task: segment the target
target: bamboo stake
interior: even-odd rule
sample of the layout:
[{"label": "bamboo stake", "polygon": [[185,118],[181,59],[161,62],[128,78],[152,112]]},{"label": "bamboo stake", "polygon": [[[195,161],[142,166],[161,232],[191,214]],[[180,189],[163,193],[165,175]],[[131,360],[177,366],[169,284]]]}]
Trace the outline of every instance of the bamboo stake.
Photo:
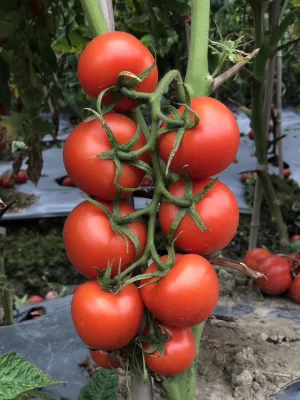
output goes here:
[{"label": "bamboo stake", "polygon": [[[277,66],[277,70],[276,93],[276,101],[277,105],[276,109],[276,138],[282,137],[282,50],[279,50],[276,56]],[[277,142],[278,150],[279,173],[282,178],[285,176],[283,172],[284,168],[283,153],[283,138]],[[280,42],[279,45],[280,47]]]}]

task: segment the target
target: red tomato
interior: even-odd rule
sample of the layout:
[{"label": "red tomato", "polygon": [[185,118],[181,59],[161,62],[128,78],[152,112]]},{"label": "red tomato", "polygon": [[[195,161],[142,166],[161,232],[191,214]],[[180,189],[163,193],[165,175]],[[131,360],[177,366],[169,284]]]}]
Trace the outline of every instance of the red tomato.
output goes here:
[{"label": "red tomato", "polygon": [[7,146],[5,145],[7,144],[4,143],[0,144],[0,152],[1,152],[5,151]]},{"label": "red tomato", "polygon": [[27,182],[28,178],[26,173],[23,171],[19,171],[19,173],[15,176],[13,178],[15,182],[15,183],[19,184],[23,184]]},{"label": "red tomato", "polygon": [[[179,327],[188,327],[199,324],[208,318],[212,313],[217,303],[219,294],[219,285],[217,276],[215,271],[211,264],[204,258],[198,255],[192,254],[182,255],[177,253],[175,263],[167,275],[157,281],[157,278],[152,278],[141,281],[142,286],[140,290],[143,301],[145,305],[154,316],[161,321],[169,325]],[[154,262],[145,272],[146,274],[158,270],[157,266]],[[161,261],[166,262],[168,256],[162,256]]]},{"label": "red tomato", "polygon": [[30,305],[40,303],[44,301],[44,299],[40,296],[36,295],[32,295],[34,296],[31,296],[26,300],[24,304],[26,305]]},{"label": "red tomato", "polygon": [[75,186],[74,183],[70,177],[65,177],[62,182],[61,185],[67,187],[73,187]]},{"label": "red tomato", "polygon": [[99,366],[106,369],[110,369],[122,367],[119,361],[115,358],[114,358],[113,354],[100,350],[90,350],[90,355],[93,361]]},{"label": "red tomato", "polygon": [[[228,187],[218,180],[206,196],[196,204],[196,211],[201,217],[208,231],[203,232],[200,230],[190,216],[185,216],[180,223],[174,234],[174,238],[181,232],[175,243],[176,247],[190,253],[210,254],[220,250],[227,246],[235,234],[238,226],[239,216],[239,207],[234,195]],[[170,228],[180,209],[176,206],[162,201],[159,212],[159,223],[163,232],[166,237]],[[183,180],[179,180],[169,187],[170,193],[179,198],[184,197],[185,183]],[[211,179],[200,181],[193,181],[193,194],[196,195],[207,185],[211,182]]]},{"label": "red tomato", "polygon": [[248,173],[245,173],[241,174],[241,180],[244,184],[246,182],[249,176],[249,174]]},{"label": "red tomato", "polygon": [[270,295],[278,295],[284,293],[289,287],[292,281],[290,270],[290,264],[288,260],[282,257],[276,255],[272,255],[262,260],[259,265],[259,271],[266,276],[256,280],[257,284],[262,291]]},{"label": "red tomato", "polygon": [[52,291],[47,292],[46,297],[45,295],[45,300],[52,300],[60,298],[60,296],[57,292],[52,290]]},{"label": "red tomato", "polygon": [[233,163],[237,164],[238,162],[238,160],[236,156],[233,161]]},{"label": "red tomato", "polygon": [[91,281],[81,285],[77,290],[73,296],[71,308],[73,322],[76,330],[79,336],[86,345],[93,349],[112,350],[118,349],[127,345],[136,335],[142,322],[144,309],[139,291],[134,284],[130,284],[121,289],[118,293],[104,292],[97,281]]},{"label": "red tomato", "polygon": [[291,174],[290,169],[286,168],[288,169],[284,169],[283,174],[284,175],[284,179],[288,179],[289,178]]},{"label": "red tomato", "polygon": [[254,139],[254,132],[252,129],[248,134],[249,139],[253,141]]},{"label": "red tomato", "polygon": [[253,270],[258,271],[259,265],[262,260],[272,255],[272,253],[265,249],[261,248],[255,248],[248,251],[243,262],[250,268]]},{"label": "red tomato", "polygon": [[295,278],[291,284],[289,288],[289,294],[293,301],[300,304],[300,276],[298,273]]},{"label": "red tomato", "polygon": [[[63,154],[65,167],[69,176],[80,189],[89,194],[106,201],[111,201],[117,196],[118,191],[113,182],[114,182],[116,171],[115,163],[111,160],[103,160],[98,157],[92,158],[98,154],[111,150],[111,146],[108,139],[107,134],[99,119],[88,122],[84,122],[77,126],[69,136],[66,141]],[[110,127],[117,140],[121,144],[126,144],[133,138],[137,129],[137,124],[124,115],[108,113],[104,118]],[[118,182],[122,187],[129,188],[138,188],[145,174],[145,171],[124,163],[123,170]],[[145,137],[142,133],[134,149],[138,150],[146,144]],[[138,158],[148,164],[150,160],[150,153],[145,153]],[[129,196],[129,192],[124,193],[123,197]]]},{"label": "red tomato", "polygon": [[2,183],[2,187],[6,188],[8,189],[13,187],[13,182],[11,178],[3,178]]},{"label": "red tomato", "polygon": [[291,242],[294,242],[300,240],[300,235],[294,235],[291,240],[293,241]]},{"label": "red tomato", "polygon": [[[186,170],[191,179],[205,179],[219,173],[225,169],[231,164],[237,153],[240,141],[239,127],[231,111],[223,104],[217,100],[207,97],[200,97],[192,100],[191,105],[192,109],[199,115],[200,121],[198,125],[191,129],[187,130],[181,142],[180,146],[173,159],[170,166],[172,170],[179,174],[182,174],[182,168],[187,165]],[[176,138],[176,132],[172,131],[161,135],[159,141],[159,152],[164,162],[167,163],[173,148]],[[183,115],[185,107],[181,106],[178,111]]]},{"label": "red tomato", "polygon": [[[196,346],[193,334],[190,328],[177,328],[166,325],[160,322],[160,326],[169,334],[169,339],[165,345],[165,350],[162,355],[158,350],[152,354],[144,353],[144,356],[146,364],[154,373],[166,376],[175,376],[187,370],[192,364],[196,356]],[[148,351],[153,346],[149,343],[144,343],[143,348]],[[146,329],[145,335],[149,335],[149,329]]]},{"label": "red tomato", "polygon": [[[128,238],[128,246],[123,238],[113,231],[110,221],[106,215],[100,208],[89,202],[85,201],[77,206],[69,215],[65,223],[63,235],[66,252],[73,266],[83,275],[91,279],[96,279],[98,274],[95,267],[103,270],[107,268],[109,261],[112,265],[112,275],[115,276],[118,272],[120,259],[122,262],[121,266],[122,270],[126,269],[136,258],[136,251],[133,242]],[[143,222],[135,222],[128,225],[128,227],[136,236],[140,243],[142,249],[145,249],[147,233],[146,226]],[[134,212],[136,210],[126,202],[121,202],[120,207],[120,213],[124,216]],[[111,211],[112,211],[112,203],[102,203]]]},{"label": "red tomato", "polygon": [[255,172],[252,174],[253,178],[257,178],[258,175],[257,172]]},{"label": "red tomato", "polygon": [[[103,34],[92,40],[85,48],[80,57],[78,65],[78,79],[84,91],[92,97],[97,98],[101,91],[113,86],[117,83],[118,75],[122,72],[127,71],[132,73],[137,76],[147,70],[155,61],[153,56],[149,50],[135,37],[128,33],[115,31]],[[145,80],[133,89],[139,92],[145,92],[150,93],[154,91],[158,82],[158,70],[156,64],[154,69]],[[115,110],[122,112],[130,110],[138,106],[139,104],[127,98],[122,98],[115,107]],[[112,96],[110,95],[104,99],[104,105],[108,103]]]}]

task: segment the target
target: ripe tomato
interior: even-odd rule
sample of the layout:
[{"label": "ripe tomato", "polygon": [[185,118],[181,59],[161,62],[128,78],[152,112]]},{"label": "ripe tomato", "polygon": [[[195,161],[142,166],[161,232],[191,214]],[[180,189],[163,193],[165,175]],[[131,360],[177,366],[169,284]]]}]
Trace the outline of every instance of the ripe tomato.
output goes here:
[{"label": "ripe tomato", "polygon": [[249,139],[253,141],[254,139],[254,132],[252,129],[248,134]]},{"label": "ripe tomato", "polygon": [[[161,321],[175,327],[188,327],[199,324],[208,318],[212,313],[217,303],[219,294],[219,285],[217,276],[215,271],[211,264],[204,258],[198,255],[192,254],[182,255],[177,253],[175,263],[167,275],[157,281],[157,278],[152,278],[141,281],[142,286],[140,290],[143,301],[145,305],[154,316]],[[154,262],[146,271],[145,273],[153,272],[157,270],[157,266]],[[162,256],[161,261],[166,262],[168,256]]]},{"label": "ripe tomato", "polygon": [[2,183],[2,187],[3,187],[7,189],[14,187],[13,186],[13,182],[11,178],[3,178]]},{"label": "ripe tomato", "polygon": [[[192,364],[196,356],[196,346],[193,334],[190,328],[178,328],[169,326],[161,322],[160,325],[169,335],[169,339],[165,345],[165,350],[162,355],[158,350],[152,354],[144,353],[144,356],[146,364],[153,372],[165,376],[175,376],[187,370]],[[146,350],[150,349],[152,345],[149,343],[144,343],[142,347]],[[145,335],[149,335],[149,329],[146,329]]]},{"label": "ripe tomato", "polygon": [[100,350],[90,350],[90,355],[95,364],[103,368],[108,369],[118,368],[121,367],[121,366],[120,362],[116,359],[112,353],[110,353]]},{"label": "ripe tomato", "polygon": [[81,285],[76,291],[73,296],[71,308],[73,322],[76,330],[79,336],[86,345],[93,349],[112,350],[118,349],[125,346],[134,338],[138,331],[142,321],[144,309],[139,291],[134,284],[130,284],[121,289],[117,294],[103,291],[101,287],[97,281],[91,281]]},{"label": "ripe tomato", "polygon": [[238,160],[236,156],[233,161],[233,163],[237,164],[238,162]]},{"label": "ripe tomato", "polygon": [[[64,243],[67,255],[74,267],[83,275],[91,279],[96,279],[98,274],[95,267],[103,270],[107,268],[109,262],[112,263],[112,275],[115,276],[118,272],[120,259],[122,261],[121,268],[123,270],[127,268],[136,258],[136,250],[132,241],[128,238],[128,246],[123,238],[113,231],[110,221],[104,212],[98,206],[86,201],[77,206],[69,215],[65,223],[63,234]],[[144,222],[135,222],[128,225],[128,227],[136,236],[140,243],[142,250],[145,248],[147,232]],[[124,216],[134,212],[134,208],[125,202],[121,202],[120,207],[120,213]],[[102,203],[111,211],[112,211],[112,203]]]},{"label": "ripe tomato", "polygon": [[37,304],[44,301],[44,299],[42,297],[37,295],[32,295],[34,296],[31,296],[26,300],[24,304],[27,305]]},{"label": "ripe tomato", "polygon": [[45,297],[45,300],[52,300],[60,298],[60,295],[55,291],[54,290],[47,292],[47,293]]},{"label": "ripe tomato", "polygon": [[72,180],[69,176],[68,176],[64,178],[61,184],[62,186],[69,187],[73,187],[75,186],[73,181]]},{"label": "ripe tomato", "polygon": [[14,181],[18,184],[22,184],[26,183],[28,179],[27,174],[23,171],[19,171],[19,173],[13,177]]},{"label": "ripe tomato", "polygon": [[289,294],[293,301],[300,304],[300,276],[298,273],[295,278],[291,284],[289,288]]},{"label": "ripe tomato", "polygon": [[[105,201],[111,201],[117,196],[118,191],[113,182],[114,182],[116,171],[115,163],[111,160],[103,160],[98,157],[92,158],[98,154],[111,150],[111,146],[108,139],[107,134],[99,119],[88,122],[83,122],[74,129],[67,139],[64,148],[63,154],[65,167],[69,176],[80,189],[87,193]],[[136,123],[124,115],[108,113],[104,118],[110,127],[117,140],[121,144],[125,144],[133,138],[137,129]],[[145,171],[125,163],[118,183],[123,187],[128,188],[137,188],[145,175]],[[140,138],[133,150],[138,150],[146,144],[145,136],[141,134]],[[150,160],[150,153],[145,153],[138,158],[148,164]],[[129,196],[130,192],[124,192],[123,197]]]},{"label": "ripe tomato", "polygon": [[[200,97],[192,100],[191,107],[199,115],[200,121],[198,125],[191,129],[187,130],[181,142],[180,146],[173,159],[170,166],[172,170],[179,174],[182,174],[182,168],[187,165],[186,170],[191,179],[205,179],[219,173],[225,169],[231,164],[235,157],[239,148],[240,138],[239,129],[236,121],[230,110],[223,104],[217,100],[207,97]],[[167,163],[173,148],[176,137],[176,131],[162,134],[159,139],[159,152],[164,162]],[[181,106],[178,111],[183,115],[185,107]]]},{"label": "ripe tomato", "polygon": [[296,235],[292,236],[292,240],[291,238],[292,242],[294,242],[300,240],[300,235]]},{"label": "ripe tomato", "polygon": [[[208,231],[204,232],[200,230],[190,216],[184,216],[175,232],[174,238],[181,232],[175,243],[176,247],[190,253],[210,254],[220,250],[227,246],[235,234],[238,226],[239,216],[239,207],[236,198],[229,188],[221,181],[217,181],[209,192],[205,196],[205,197],[196,204],[196,211],[201,217]],[[163,232],[167,237],[170,228],[179,211],[178,207],[169,203],[161,202],[159,213],[159,223]],[[183,180],[179,180],[169,187],[170,193],[179,198],[184,197],[185,183]],[[193,181],[193,195],[198,194],[207,185],[211,182],[211,178],[201,181]]]},{"label": "ripe tomato", "polygon": [[[115,31],[106,33],[99,36],[92,40],[85,48],[80,57],[78,65],[78,79],[84,91],[92,97],[97,98],[101,91],[113,86],[117,83],[118,75],[122,72],[127,71],[132,73],[137,76],[147,70],[155,61],[153,56],[149,50],[135,37],[128,33]],[[154,91],[158,82],[158,70],[156,64],[149,76],[141,83],[133,89],[139,92],[145,92],[150,93]],[[138,106],[139,104],[127,98],[122,98],[115,107],[115,110],[122,112],[130,110]],[[113,96],[109,95],[104,100],[104,104],[108,104],[109,99]]]},{"label": "ripe tomato", "polygon": [[253,270],[258,271],[259,265],[260,263],[263,259],[272,255],[268,250],[261,248],[256,248],[248,251],[243,262],[250,268]]},{"label": "ripe tomato", "polygon": [[249,176],[249,174],[248,173],[245,173],[241,174],[241,180],[244,184],[246,182]]},{"label": "ripe tomato", "polygon": [[290,264],[288,260],[282,257],[276,255],[272,255],[262,260],[259,265],[259,271],[266,276],[256,280],[257,284],[262,291],[270,295],[278,295],[284,293],[289,287],[292,282],[292,279],[290,271]]},{"label": "ripe tomato", "polygon": [[290,169],[288,168],[287,168],[283,170],[283,173],[284,179],[288,179],[291,175]]},{"label": "ripe tomato", "polygon": [[7,147],[5,143],[1,143],[3,144],[0,144],[0,152],[1,152],[5,151]]}]

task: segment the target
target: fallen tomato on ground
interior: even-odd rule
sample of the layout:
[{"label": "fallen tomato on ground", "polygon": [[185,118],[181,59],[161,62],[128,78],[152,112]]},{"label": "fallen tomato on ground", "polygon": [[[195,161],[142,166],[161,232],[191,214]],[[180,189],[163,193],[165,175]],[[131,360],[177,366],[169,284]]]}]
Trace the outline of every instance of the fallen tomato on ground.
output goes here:
[{"label": "fallen tomato on ground", "polygon": [[61,185],[67,187],[74,187],[75,185],[71,178],[69,177],[65,177],[62,182]]},{"label": "fallen tomato on ground", "polygon": [[30,305],[40,303],[44,301],[44,300],[41,296],[37,295],[32,295],[34,296],[31,296],[26,300],[24,304],[26,305]]},{"label": "fallen tomato on ground", "polygon": [[45,300],[52,300],[60,298],[60,296],[56,291],[52,290],[52,291],[47,292],[45,296]]},{"label": "fallen tomato on ground", "polygon": [[300,274],[297,274],[295,278],[291,284],[289,288],[289,294],[293,301],[300,304]]},{"label": "fallen tomato on ground", "polygon": [[23,171],[19,171],[19,173],[17,175],[13,176],[13,178],[14,182],[18,184],[22,184],[26,183],[28,179],[27,174]]},{"label": "fallen tomato on ground", "polygon": [[259,271],[259,265],[262,260],[272,255],[272,253],[266,249],[262,248],[256,248],[248,251],[243,262],[251,269],[255,271]]},{"label": "fallen tomato on ground", "polygon": [[287,291],[292,282],[292,278],[290,268],[290,262],[286,258],[276,255],[272,255],[262,260],[259,265],[259,271],[265,276],[255,280],[257,284],[262,291],[270,295],[279,295]]}]

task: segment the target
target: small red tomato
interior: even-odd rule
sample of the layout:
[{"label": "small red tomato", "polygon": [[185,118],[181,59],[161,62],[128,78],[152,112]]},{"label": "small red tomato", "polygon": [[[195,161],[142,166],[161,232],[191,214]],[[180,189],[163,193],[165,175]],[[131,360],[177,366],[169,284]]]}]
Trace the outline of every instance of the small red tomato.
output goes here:
[{"label": "small red tomato", "polygon": [[241,180],[244,184],[246,182],[249,176],[249,174],[248,173],[245,173],[241,174]]},{"label": "small red tomato", "polygon": [[[148,310],[158,319],[164,323],[178,327],[189,327],[197,325],[207,319],[213,312],[218,301],[219,291],[219,284],[217,275],[211,264],[204,258],[195,254],[176,254],[175,261],[173,266],[166,275],[159,280],[153,278],[142,280],[140,292],[143,301]],[[158,269],[157,265],[154,262],[144,273],[152,273]],[[165,255],[161,257],[161,262],[166,262],[169,256]]]},{"label": "small red tomato", "polygon": [[34,296],[31,296],[26,300],[24,304],[26,305],[30,305],[39,303],[44,301],[44,299],[40,296],[36,295],[32,295]]},{"label": "small red tomato", "polygon": [[300,240],[300,235],[296,235],[292,236],[292,240],[291,238],[292,242],[294,242]]},{"label": "small red tomato", "polygon": [[108,369],[118,368],[122,366],[121,365],[120,363],[116,358],[115,360],[114,355],[115,354],[100,350],[90,350],[90,355],[95,364],[103,368]]},{"label": "small red tomato", "polygon": [[285,168],[283,172],[284,178],[284,179],[288,179],[289,178],[291,174],[290,169],[286,168],[286,170]]},{"label": "small red tomato", "polygon": [[275,107],[274,104],[271,104],[271,111],[274,111]]},{"label": "small red tomato", "polygon": [[275,132],[274,131],[274,125],[273,124],[269,124],[269,128],[268,129],[269,133]]},{"label": "small red tomato", "polygon": [[[158,350],[151,354],[144,352],[144,356],[146,364],[153,372],[165,376],[175,376],[187,370],[192,364],[196,355],[196,346],[193,334],[191,328],[176,328],[160,323],[160,326],[169,334],[169,339],[165,344],[165,350],[162,355]],[[146,350],[149,350],[153,346],[149,343],[145,343],[142,347]],[[149,335],[149,327],[145,332],[145,336]]]},{"label": "small red tomato", "polygon": [[2,185],[3,187],[8,189],[13,187],[13,180],[12,182],[11,178],[4,178],[2,182]]},{"label": "small red tomato", "polygon": [[259,271],[265,276],[256,280],[257,284],[262,291],[270,295],[278,295],[284,293],[289,287],[292,282],[292,279],[290,271],[290,264],[288,260],[282,257],[276,255],[272,255],[262,260],[259,265]]},{"label": "small red tomato", "polygon": [[13,178],[15,182],[15,183],[19,184],[23,184],[27,182],[28,178],[26,173],[23,171],[19,171],[19,173],[15,176]]},{"label": "small red tomato", "polygon": [[255,248],[248,251],[245,257],[244,262],[250,269],[257,271],[260,263],[263,259],[272,255],[268,250],[261,248]]},{"label": "small red tomato", "polygon": [[68,176],[64,178],[61,185],[67,187],[74,187],[75,185],[71,178]]},{"label": "small red tomato", "polygon": [[236,163],[234,164],[238,163],[238,160],[236,156],[233,161],[233,163]]},{"label": "small red tomato", "polygon": [[52,291],[47,292],[46,297],[45,295],[45,300],[52,300],[60,298],[59,294],[55,291],[52,290]]},{"label": "small red tomato", "polygon": [[252,178],[257,178],[258,175],[255,171],[252,176],[254,177]]},{"label": "small red tomato", "polygon": [[248,134],[248,136],[250,140],[254,140],[254,132],[252,129]]},{"label": "small red tomato", "polygon": [[7,144],[4,143],[0,144],[0,152],[1,152],[5,151],[7,146],[5,145]]},{"label": "small red tomato", "polygon": [[298,274],[293,281],[289,288],[289,294],[293,301],[300,304],[300,274]]}]

